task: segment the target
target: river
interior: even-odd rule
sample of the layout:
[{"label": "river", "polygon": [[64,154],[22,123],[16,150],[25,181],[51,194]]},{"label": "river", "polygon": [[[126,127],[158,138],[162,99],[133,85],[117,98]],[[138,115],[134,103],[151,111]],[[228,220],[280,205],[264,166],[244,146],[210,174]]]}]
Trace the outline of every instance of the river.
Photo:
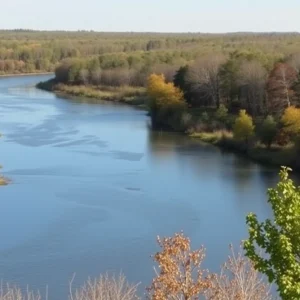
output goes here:
[{"label": "river", "polygon": [[2,173],[13,181],[10,185],[0,188],[0,205],[1,209],[0,228],[0,279],[22,286],[28,285],[43,292],[48,287],[49,299],[63,299],[68,292],[69,281],[76,272],[74,286],[80,284],[89,276],[93,277],[105,272],[123,272],[131,282],[141,282],[140,290],[149,285],[154,274],[151,255],[157,251],[156,235],[169,236],[182,230],[191,238],[193,247],[199,247],[203,244],[208,249],[204,266],[217,272],[229,253],[228,244],[237,245],[248,236],[244,218],[248,212],[256,212],[261,219],[271,216],[271,212],[266,200],[266,190],[277,182],[277,170],[261,166],[233,154],[227,154],[212,146],[199,143],[183,136],[167,133],[153,133],[149,128],[149,120],[145,112],[131,107],[105,102],[101,104],[89,104],[82,101],[62,98],[51,93],[38,90],[34,87],[35,83],[50,78],[47,76],[0,78],[0,131],[3,135],[0,141],[0,162],[3,166]]}]

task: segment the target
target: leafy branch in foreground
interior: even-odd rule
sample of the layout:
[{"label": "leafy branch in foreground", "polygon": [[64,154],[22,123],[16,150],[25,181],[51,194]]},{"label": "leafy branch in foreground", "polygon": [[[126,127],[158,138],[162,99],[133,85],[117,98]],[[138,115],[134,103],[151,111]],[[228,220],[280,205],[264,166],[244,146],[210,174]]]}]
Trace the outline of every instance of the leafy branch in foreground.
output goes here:
[{"label": "leafy branch in foreground", "polygon": [[[289,177],[289,173],[290,169],[283,167],[280,173],[280,181],[276,187],[268,190],[269,202],[271,204],[274,215],[274,219],[268,219],[260,224],[256,215],[252,213],[247,216],[247,223],[249,226],[249,239],[245,242],[244,247],[246,251],[246,255],[252,260],[257,270],[267,275],[270,282],[275,282],[278,287],[278,291],[283,300],[293,300],[300,299],[300,187],[296,187],[293,182]],[[260,255],[258,251],[262,251],[267,255]]]}]

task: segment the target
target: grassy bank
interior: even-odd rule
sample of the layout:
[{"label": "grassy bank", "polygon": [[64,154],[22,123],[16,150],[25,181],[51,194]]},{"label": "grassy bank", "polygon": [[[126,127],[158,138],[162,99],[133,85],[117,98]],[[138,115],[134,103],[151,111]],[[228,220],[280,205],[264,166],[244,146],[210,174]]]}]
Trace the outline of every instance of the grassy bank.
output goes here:
[{"label": "grassy bank", "polygon": [[37,87],[41,89],[58,93],[62,93],[68,95],[90,98],[95,102],[95,100],[101,100],[123,103],[136,106],[142,108],[146,108],[147,102],[147,97],[145,88],[139,87],[124,86],[114,87],[108,86],[78,85],[70,85],[58,83],[53,79],[45,82],[41,82],[37,84]]},{"label": "grassy bank", "polygon": [[212,144],[221,148],[225,150],[237,153],[245,156],[254,161],[264,164],[275,166],[288,166],[294,169],[299,171],[300,167],[299,160],[297,156],[297,152],[295,147],[292,143],[285,146],[280,146],[275,144],[268,148],[264,145],[258,142],[251,144],[246,144],[242,142],[235,140],[231,131],[215,131],[213,132],[209,132],[193,133],[189,135],[193,138],[198,139],[204,142]]}]

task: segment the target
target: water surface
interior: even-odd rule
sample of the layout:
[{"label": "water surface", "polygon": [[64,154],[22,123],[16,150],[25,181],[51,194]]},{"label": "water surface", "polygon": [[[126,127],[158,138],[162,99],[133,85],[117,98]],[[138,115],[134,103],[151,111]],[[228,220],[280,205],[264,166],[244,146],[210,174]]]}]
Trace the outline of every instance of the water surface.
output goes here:
[{"label": "water surface", "polygon": [[45,76],[4,78],[0,78],[0,130],[3,135],[0,142],[0,161],[3,166],[3,173],[12,180],[12,185],[0,188],[0,207],[1,211],[0,226],[0,278],[6,281],[43,290],[48,286],[50,299],[61,299],[68,293],[68,282],[76,272],[75,285],[80,284],[85,278],[105,272],[124,272],[130,281],[141,282],[141,289],[149,284],[154,273],[150,256],[158,250],[155,241],[157,235],[167,236],[182,230],[191,237],[194,248],[204,244],[207,249],[206,267],[216,272],[228,254],[228,243],[238,244],[248,235],[244,217],[252,210],[262,218],[270,217],[270,210],[265,195],[267,187],[274,185],[277,179],[276,171],[256,164],[232,154],[226,154],[211,146],[198,143],[185,137],[164,133],[154,133],[148,128],[149,120],[145,112],[131,107],[108,103],[98,104],[89,104],[82,101],[66,99],[35,89],[34,84],[49,77]]}]

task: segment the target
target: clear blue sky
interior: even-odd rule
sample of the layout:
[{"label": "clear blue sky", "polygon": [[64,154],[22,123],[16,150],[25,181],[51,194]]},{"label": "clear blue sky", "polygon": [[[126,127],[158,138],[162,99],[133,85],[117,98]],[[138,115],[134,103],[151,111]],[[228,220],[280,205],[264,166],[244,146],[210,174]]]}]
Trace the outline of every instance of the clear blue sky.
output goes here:
[{"label": "clear blue sky", "polygon": [[76,30],[81,29],[101,31],[130,31],[191,32],[221,32],[244,31],[300,31],[300,0],[46,0],[0,0],[0,29],[19,28],[57,30]]}]

